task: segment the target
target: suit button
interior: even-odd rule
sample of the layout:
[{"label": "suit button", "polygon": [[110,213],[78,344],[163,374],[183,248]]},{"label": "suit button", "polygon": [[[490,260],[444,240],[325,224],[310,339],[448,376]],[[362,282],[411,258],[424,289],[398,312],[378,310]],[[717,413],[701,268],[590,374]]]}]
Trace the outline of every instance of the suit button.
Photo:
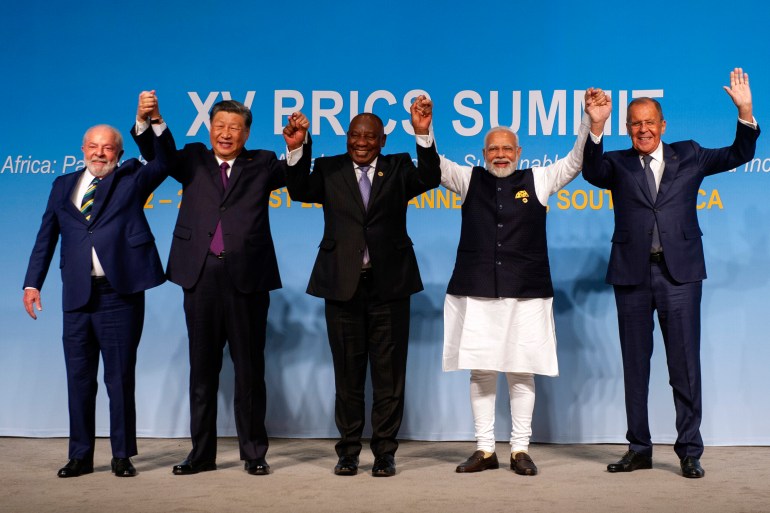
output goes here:
[{"label": "suit button", "polygon": [[502,223],[498,223],[497,226],[497,228],[503,228],[503,224]]},{"label": "suit button", "polygon": [[496,265],[501,265],[501,261],[497,260],[499,261],[496,261]]},{"label": "suit button", "polygon": [[501,247],[502,246],[501,242],[497,242],[497,247]]},{"label": "suit button", "polygon": [[501,187],[497,187],[497,191],[500,192],[502,190]]},{"label": "suit button", "polygon": [[503,209],[503,205],[501,203],[498,207],[500,211],[501,210]]},{"label": "suit button", "polygon": [[207,234],[209,238],[213,237],[213,233],[212,232],[208,232],[208,234]]},{"label": "suit button", "polygon": [[220,211],[222,212],[226,211],[226,207],[222,206],[221,208],[220,206]]}]

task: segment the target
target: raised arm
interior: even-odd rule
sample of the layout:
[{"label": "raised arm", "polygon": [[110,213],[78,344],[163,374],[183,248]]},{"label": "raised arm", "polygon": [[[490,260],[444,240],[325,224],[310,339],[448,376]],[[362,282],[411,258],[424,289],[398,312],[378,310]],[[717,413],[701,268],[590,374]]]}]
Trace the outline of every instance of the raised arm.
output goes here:
[{"label": "raised arm", "polygon": [[611,100],[601,89],[590,88],[585,91],[585,114],[582,119],[577,138],[572,149],[563,159],[559,159],[553,164],[544,168],[545,173],[536,175],[536,179],[542,177],[544,187],[538,187],[538,197],[544,205],[547,197],[556,192],[573,180],[580,172],[583,167],[583,155],[589,131],[601,134],[605,123],[611,112]]}]

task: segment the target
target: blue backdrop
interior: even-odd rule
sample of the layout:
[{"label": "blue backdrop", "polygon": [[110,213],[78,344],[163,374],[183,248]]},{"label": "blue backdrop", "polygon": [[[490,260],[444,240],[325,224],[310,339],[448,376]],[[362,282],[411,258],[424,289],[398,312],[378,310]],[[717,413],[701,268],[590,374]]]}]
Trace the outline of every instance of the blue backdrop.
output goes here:
[{"label": "blue backdrop", "polygon": [[[79,168],[82,133],[94,123],[112,123],[128,135],[140,90],[157,89],[161,110],[180,146],[191,141],[208,141],[207,108],[227,96],[248,103],[255,114],[248,147],[284,151],[280,128],[284,114],[300,108],[311,118],[315,156],[345,152],[344,130],[353,114],[372,109],[388,123],[387,152],[415,151],[408,127],[408,100],[425,90],[435,102],[434,126],[440,152],[458,163],[480,161],[483,133],[495,124],[512,125],[520,134],[525,166],[563,157],[573,144],[583,89],[592,86],[610,90],[615,108],[605,134],[608,150],[629,147],[624,127],[625,104],[636,95],[652,95],[660,98],[668,123],[665,142],[691,138],[710,148],[732,142],[737,112],[722,88],[732,67],[742,66],[750,75],[759,125],[769,121],[770,73],[767,60],[770,38],[761,24],[770,13],[767,3],[747,0],[735,14],[718,2],[650,2],[643,7],[562,2],[371,2],[337,2],[333,6],[304,1],[266,6],[239,0],[226,3],[187,1],[123,3],[77,2],[62,7],[20,1],[3,7],[4,28],[0,35],[0,97],[5,99],[0,147],[0,231],[6,239],[0,259],[0,435],[66,436],[68,431],[66,388],[61,343],[60,277],[54,264],[42,293],[44,310],[35,323],[23,311],[20,285],[53,178]],[[703,301],[704,438],[707,444],[770,444],[770,410],[765,389],[770,350],[768,343],[770,142],[762,135],[754,162],[704,181],[699,212],[709,273]],[[550,201],[548,232],[554,282],[560,377],[539,379],[533,440],[545,442],[622,442],[625,432],[622,377],[613,294],[604,281],[613,223],[610,197],[579,178]],[[266,353],[270,436],[334,437],[333,378],[321,301],[303,293],[322,232],[321,209],[291,201],[283,189],[273,194],[271,216],[284,288],[272,294]],[[441,188],[413,202],[408,219],[426,290],[413,297],[404,439],[462,440],[473,439],[467,372],[441,373],[443,298],[454,260],[460,221],[459,202]],[[141,436],[188,436],[187,346],[180,288],[169,283],[148,292],[146,324],[137,367],[138,430]],[[674,412],[660,336],[656,334],[650,407],[654,442],[674,442]],[[167,256],[180,195],[179,185],[169,178],[148,201],[147,210],[161,253]],[[227,361],[221,379],[219,433],[234,434],[231,365]],[[503,386],[498,402],[497,439],[507,440],[511,421]],[[102,386],[98,406],[98,433],[108,434],[107,401]],[[136,147],[128,140],[125,156],[137,156]]]}]

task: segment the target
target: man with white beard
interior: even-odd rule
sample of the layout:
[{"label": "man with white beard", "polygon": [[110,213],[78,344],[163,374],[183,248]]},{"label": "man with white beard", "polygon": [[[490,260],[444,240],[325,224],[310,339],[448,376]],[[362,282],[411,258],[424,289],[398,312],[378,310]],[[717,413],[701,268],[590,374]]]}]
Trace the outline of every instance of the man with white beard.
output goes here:
[{"label": "man with white beard", "polygon": [[[144,321],[145,291],[166,281],[163,269],[144,210],[147,197],[166,177],[175,158],[175,143],[170,131],[163,125],[153,125],[152,137],[156,158],[144,164],[135,158],[119,163],[123,153],[123,137],[114,127],[99,125],[89,128],[83,138],[84,169],[55,178],[30,258],[24,282],[23,304],[28,315],[35,320],[42,307],[41,291],[58,243],[61,238],[59,267],[62,281],[63,334],[62,339],[66,368],[70,434],[68,463],[56,474],[62,478],[77,477],[94,472],[94,463],[97,380],[100,354],[103,361],[103,378],[109,398],[110,436],[112,455],[110,469],[116,477],[133,477],[137,472],[130,459],[137,454],[135,399],[135,364]],[[157,118],[158,103],[154,90],[140,93],[136,118]]]},{"label": "man with white beard", "polygon": [[462,226],[455,267],[448,287],[444,311],[445,327],[443,361],[443,371],[471,369],[470,386],[477,450],[455,470],[460,474],[499,468],[495,447],[494,421],[497,377],[499,372],[505,373],[508,382],[512,423],[510,467],[516,474],[537,475],[537,467],[528,453],[535,396],[534,374],[558,376],[558,369],[552,304],[553,294],[546,240],[546,215],[548,198],[574,179],[582,168],[583,150],[590,128],[602,129],[611,112],[611,101],[602,90],[590,88],[585,92],[585,111],[575,144],[567,156],[547,166],[516,170],[522,152],[516,133],[505,127],[494,127],[486,134],[483,152],[486,168],[462,166],[441,157],[442,186],[460,195],[462,202]]}]

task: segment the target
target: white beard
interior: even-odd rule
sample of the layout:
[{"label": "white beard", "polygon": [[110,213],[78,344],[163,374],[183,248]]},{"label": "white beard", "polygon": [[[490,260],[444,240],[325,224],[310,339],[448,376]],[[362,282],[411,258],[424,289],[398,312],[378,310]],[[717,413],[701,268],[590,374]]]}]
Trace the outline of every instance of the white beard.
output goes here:
[{"label": "white beard", "polygon": [[93,176],[98,178],[102,178],[110,174],[117,166],[117,161],[103,163],[103,168],[99,171],[95,171],[94,166],[92,161],[86,162],[86,167]]},{"label": "white beard", "polygon": [[[486,163],[486,168],[488,172],[499,178],[504,178],[511,175],[515,170],[515,163],[507,159],[496,159],[491,163]],[[508,165],[502,168],[498,168],[493,165],[496,162],[507,162]]]}]

